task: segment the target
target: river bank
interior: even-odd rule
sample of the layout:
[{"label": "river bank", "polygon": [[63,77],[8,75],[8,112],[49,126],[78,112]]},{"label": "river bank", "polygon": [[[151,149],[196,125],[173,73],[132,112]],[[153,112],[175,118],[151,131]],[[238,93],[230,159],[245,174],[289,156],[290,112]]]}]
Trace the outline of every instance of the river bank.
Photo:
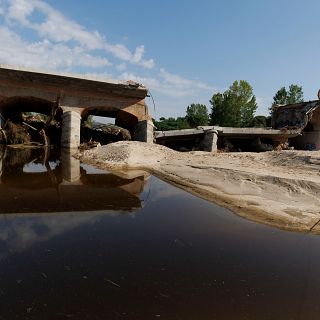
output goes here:
[{"label": "river bank", "polygon": [[143,169],[200,197],[218,204],[247,219],[288,230],[320,233],[320,201],[319,197],[320,189],[320,152],[296,151],[275,151],[260,153],[220,153],[212,154],[205,152],[193,152],[183,153],[174,151],[163,146],[130,141],[123,141],[79,152],[76,156],[82,161],[100,168],[116,170],[131,169]]}]

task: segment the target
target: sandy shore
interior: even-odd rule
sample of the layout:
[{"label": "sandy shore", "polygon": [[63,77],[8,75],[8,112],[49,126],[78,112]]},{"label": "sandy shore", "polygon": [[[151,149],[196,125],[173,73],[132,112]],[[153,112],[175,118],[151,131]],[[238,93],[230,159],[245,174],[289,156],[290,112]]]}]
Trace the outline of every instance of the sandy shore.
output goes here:
[{"label": "sandy shore", "polygon": [[82,161],[103,168],[114,169],[143,169],[196,195],[225,207],[245,218],[258,222],[289,230],[320,233],[320,152],[296,151],[286,151],[258,153],[222,153],[212,154],[204,152],[191,152],[185,153],[177,152],[159,145],[150,145],[139,142],[119,142],[81,152],[77,155]]}]

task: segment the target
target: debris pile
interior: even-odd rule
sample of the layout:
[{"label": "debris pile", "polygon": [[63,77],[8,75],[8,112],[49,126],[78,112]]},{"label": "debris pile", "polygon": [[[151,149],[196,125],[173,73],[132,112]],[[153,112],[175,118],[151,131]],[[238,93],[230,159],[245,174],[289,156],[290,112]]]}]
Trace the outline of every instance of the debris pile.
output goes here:
[{"label": "debris pile", "polygon": [[18,124],[13,122],[9,119],[2,130],[4,133],[5,140],[6,144],[29,144],[31,141],[31,137],[28,131],[28,128],[22,124]]},{"label": "debris pile", "polygon": [[293,104],[276,106],[273,111],[272,116],[272,127],[278,129],[296,130],[298,129],[303,130],[307,125],[312,118],[314,113],[319,107],[319,101],[317,100],[315,101],[305,102]]},{"label": "debris pile", "polygon": [[[0,131],[0,144],[27,146],[60,146],[61,142],[61,135],[62,125],[61,120],[56,120],[54,109],[52,114],[48,116],[43,114],[35,113],[19,113],[11,114],[8,118],[4,120],[4,124]],[[131,140],[131,135],[128,130],[112,124],[100,124],[94,123],[90,125],[83,121],[81,128],[81,137],[82,149],[88,149],[100,143],[102,145],[114,142],[126,140]]]},{"label": "debris pile", "polygon": [[1,134],[0,138],[2,144],[13,145],[13,144],[28,145],[32,144],[33,145],[46,146],[52,144],[59,144],[60,140],[59,135],[61,128],[60,124],[55,121],[50,121],[49,123],[45,120],[45,116],[41,115],[23,115],[16,117],[12,117],[7,119],[4,125],[1,129]]},{"label": "debris pile", "polygon": [[90,149],[90,145],[94,145],[99,143],[102,145],[108,144],[113,142],[122,141],[127,141],[131,140],[131,135],[128,130],[113,124],[99,124],[95,123],[91,126],[87,125],[88,124],[83,124],[81,128],[81,135],[82,149],[86,146]]}]

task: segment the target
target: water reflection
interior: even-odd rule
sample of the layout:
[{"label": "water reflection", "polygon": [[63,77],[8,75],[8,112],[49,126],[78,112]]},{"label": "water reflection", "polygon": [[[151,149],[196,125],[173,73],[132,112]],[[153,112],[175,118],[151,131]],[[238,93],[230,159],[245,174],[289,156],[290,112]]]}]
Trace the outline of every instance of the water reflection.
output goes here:
[{"label": "water reflection", "polygon": [[[240,218],[226,210],[191,195],[153,177],[147,180],[142,173],[136,172],[111,174],[80,164],[68,154],[61,155],[56,150],[45,153],[34,150],[26,150],[18,156],[14,151],[8,149],[2,154],[0,194],[0,319],[118,319],[139,320],[162,319],[170,320],[255,319],[319,319],[318,298],[320,291],[320,258],[317,254],[320,248],[320,237],[308,234],[287,232],[251,222]],[[92,203],[90,197],[101,203]],[[111,197],[117,197],[118,204]]]},{"label": "water reflection", "polygon": [[125,172],[117,175],[83,165],[68,152],[61,152],[56,150],[34,149],[14,149],[9,147],[1,149],[0,171],[1,175],[0,192],[1,205],[0,210],[0,239],[3,249],[0,254],[0,258],[6,256],[8,252],[20,251],[36,243],[46,241],[51,238],[81,226],[96,223],[105,215],[114,216],[120,214],[134,215],[142,206],[141,195],[147,182],[147,175],[142,172],[131,173],[129,177]]},{"label": "water reflection", "polygon": [[141,208],[141,201],[139,196],[143,190],[146,183],[146,175],[139,173],[129,178],[106,172],[96,171],[88,172],[88,168],[81,165],[79,160],[75,159],[69,152],[62,152],[61,156],[59,150],[28,149],[16,150],[12,148],[2,148],[0,166],[0,197],[1,201],[0,214],[38,213],[49,212],[99,211],[103,210],[134,211]]},{"label": "water reflection", "polygon": [[36,243],[42,242],[59,235],[86,224],[93,224],[99,221],[103,213],[92,212],[91,214],[85,213],[73,213],[51,214],[41,214],[31,216],[29,215],[24,216],[10,215],[6,216],[2,215],[0,218],[0,240],[2,249],[0,255],[0,259],[6,256],[10,252],[14,252],[23,250]]}]

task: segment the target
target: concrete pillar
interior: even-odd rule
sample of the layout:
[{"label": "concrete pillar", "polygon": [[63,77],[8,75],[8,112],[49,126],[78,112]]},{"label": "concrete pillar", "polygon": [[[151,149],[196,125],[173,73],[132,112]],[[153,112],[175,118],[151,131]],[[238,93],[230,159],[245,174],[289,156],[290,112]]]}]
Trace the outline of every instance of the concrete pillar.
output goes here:
[{"label": "concrete pillar", "polygon": [[73,152],[69,150],[64,149],[61,153],[61,159],[62,169],[63,181],[68,183],[77,184],[81,184],[80,179],[81,175],[80,168],[80,160],[77,159],[72,156]]},{"label": "concrete pillar", "polygon": [[203,151],[211,152],[213,153],[217,152],[217,148],[218,132],[215,130],[210,129],[206,131],[205,130],[204,136],[201,142],[200,143],[200,149]]},{"label": "concrete pillar", "polygon": [[68,110],[63,113],[62,118],[62,126],[61,147],[69,149],[78,148],[80,144],[80,136],[81,122],[81,118],[80,114],[74,111],[72,111]]},{"label": "concrete pillar", "polygon": [[133,140],[138,141],[146,142],[149,143],[153,143],[154,141],[154,126],[152,121],[150,120],[144,120],[138,122],[134,129]]}]

